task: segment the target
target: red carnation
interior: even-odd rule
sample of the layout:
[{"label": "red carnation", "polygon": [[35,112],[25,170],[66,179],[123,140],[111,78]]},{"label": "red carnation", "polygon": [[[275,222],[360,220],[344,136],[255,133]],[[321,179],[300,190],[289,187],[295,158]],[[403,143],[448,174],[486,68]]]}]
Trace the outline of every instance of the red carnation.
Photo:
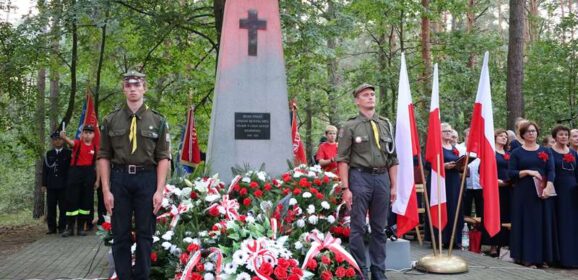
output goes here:
[{"label": "red carnation", "polygon": [[246,196],[248,192],[249,191],[245,188],[241,188],[241,191],[240,189],[239,193],[241,196]]},{"label": "red carnation", "polygon": [[297,260],[293,259],[289,259],[290,265],[292,267],[297,267],[298,265],[298,264]]},{"label": "red carnation", "polygon": [[303,272],[301,269],[301,268],[295,266],[291,268],[291,274],[294,275],[303,276],[304,273]]},{"label": "red carnation", "polygon": [[280,185],[276,179],[272,179],[272,181],[273,185],[277,186],[281,186]]},{"label": "red carnation", "polygon": [[573,163],[575,161],[575,157],[570,153],[568,153],[563,156],[563,161],[567,163]]},{"label": "red carnation", "polygon": [[287,280],[300,280],[302,275],[291,274],[291,275],[287,277]]},{"label": "red carnation", "polygon": [[271,263],[265,262],[259,267],[259,269],[258,270],[260,274],[267,276],[271,275],[273,272],[273,267]]},{"label": "red carnation", "polygon": [[301,193],[301,189],[297,188],[296,187],[293,191],[294,196],[295,195],[299,195]]},{"label": "red carnation", "polygon": [[322,198],[323,200],[324,196],[322,193],[317,193],[316,195],[317,199],[321,200]]},{"label": "red carnation", "polygon": [[189,252],[195,252],[200,249],[199,245],[198,245],[194,243],[190,243],[192,244],[188,245],[187,250]]},{"label": "red carnation", "polygon": [[247,206],[251,205],[252,200],[250,200],[252,199],[248,197],[243,200],[243,205]]},{"label": "red carnation", "polygon": [[199,272],[204,272],[204,264],[201,262],[199,262],[196,266],[196,270]]},{"label": "red carnation", "polygon": [[330,182],[330,178],[328,176],[324,176],[323,178],[323,182],[327,184],[328,183]]},{"label": "red carnation", "polygon": [[285,268],[289,267],[290,264],[288,260],[284,258],[279,258],[278,261],[277,265],[281,267],[285,267]]},{"label": "red carnation", "polygon": [[341,263],[346,259],[340,254],[335,254],[335,259],[337,263]]},{"label": "red carnation", "polygon": [[199,273],[196,272],[191,274],[191,278],[189,279],[194,280],[202,280],[203,278],[203,276]]},{"label": "red carnation", "polygon": [[284,188],[283,191],[283,195],[288,195],[290,192],[291,191],[287,188]]},{"label": "red carnation", "polygon": [[193,199],[193,200],[198,198],[198,194],[194,191],[192,191],[190,195],[190,198]]},{"label": "red carnation", "polygon": [[324,280],[331,280],[333,276],[332,274],[329,270],[325,270],[321,275],[321,279]]},{"label": "red carnation", "polygon": [[459,156],[459,151],[454,147],[452,150],[453,154],[457,156]]},{"label": "red carnation", "polygon": [[253,181],[251,181],[249,186],[254,189],[255,188],[259,187],[259,184],[257,182]]},{"label": "red carnation", "polygon": [[331,262],[330,258],[325,255],[324,254],[321,258],[322,263],[327,265],[331,264]]},{"label": "red carnation", "polygon": [[543,151],[542,151],[538,153],[538,158],[545,162],[548,161],[549,157],[547,153]]},{"label": "red carnation", "polygon": [[302,178],[299,183],[300,186],[303,187],[310,187],[312,186],[311,182],[309,182],[307,178]]},{"label": "red carnation", "polygon": [[314,178],[314,184],[318,186],[321,186],[322,185],[322,181],[320,179],[316,178],[315,180]]},{"label": "red carnation", "polygon": [[274,275],[279,279],[283,279],[287,278],[288,274],[287,271],[287,267],[277,266],[274,270]]},{"label": "red carnation", "polygon": [[509,153],[505,153],[503,156],[504,160],[510,160],[510,154]]},{"label": "red carnation", "polygon": [[157,253],[153,251],[154,252],[151,252],[150,256],[151,258],[151,262],[155,263],[156,262],[158,258]]},{"label": "red carnation", "polygon": [[264,189],[267,191],[270,191],[272,188],[271,184],[267,183],[264,185]]},{"label": "red carnation", "polygon": [[111,231],[111,224],[108,222],[103,222],[101,225],[102,228],[106,231]]},{"label": "red carnation", "polygon": [[220,214],[220,213],[217,206],[216,206],[209,208],[209,215],[215,217],[219,216]]},{"label": "red carnation", "polygon": [[344,227],[342,233],[344,237],[349,237],[350,235],[350,228],[348,227]]},{"label": "red carnation", "polygon": [[186,253],[182,253],[180,256],[180,260],[181,264],[186,265],[187,262],[189,258],[189,254],[185,252]]},{"label": "red carnation", "polygon": [[307,266],[306,266],[308,270],[313,271],[317,268],[318,265],[316,260],[314,259],[310,259],[307,264]]},{"label": "red carnation", "polygon": [[240,189],[240,187],[238,183],[237,183],[233,186],[233,190],[235,191],[239,191]]},{"label": "red carnation", "polygon": [[309,190],[312,194],[317,194],[318,192],[318,190],[316,188],[310,187]]},{"label": "red carnation", "polygon": [[283,181],[287,183],[287,182],[291,181],[291,175],[290,175],[286,173],[282,175],[282,177]]},{"label": "red carnation", "polygon": [[251,280],[261,280],[260,277],[256,276],[252,276]]},{"label": "red carnation", "polygon": [[260,190],[256,190],[254,193],[255,197],[261,198],[263,196],[263,192]]},{"label": "red carnation", "polygon": [[356,274],[355,270],[353,269],[355,268],[349,267],[346,272],[346,276],[349,277],[354,277]]},{"label": "red carnation", "polygon": [[239,218],[240,221],[244,223],[245,221],[246,223],[246,215],[240,215]]},{"label": "red carnation", "polygon": [[343,228],[340,226],[337,226],[333,227],[331,231],[336,235],[342,235],[343,233]]},{"label": "red carnation", "polygon": [[344,267],[340,266],[336,269],[335,274],[338,278],[342,278],[346,277],[346,269]]}]

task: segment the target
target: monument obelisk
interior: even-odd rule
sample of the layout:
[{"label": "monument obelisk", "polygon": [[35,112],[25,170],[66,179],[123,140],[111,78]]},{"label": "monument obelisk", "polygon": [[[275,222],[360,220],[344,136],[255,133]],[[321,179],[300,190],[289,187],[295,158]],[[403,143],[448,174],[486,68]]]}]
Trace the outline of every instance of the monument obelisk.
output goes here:
[{"label": "monument obelisk", "polygon": [[273,175],[278,175],[287,169],[287,160],[293,158],[292,149],[286,78],[283,54],[278,0],[228,0],[225,7],[217,70],[217,75],[207,155],[207,162],[213,173],[219,173],[220,178],[227,183],[232,177],[232,167],[249,165],[253,168],[259,168],[264,162],[266,171]]}]

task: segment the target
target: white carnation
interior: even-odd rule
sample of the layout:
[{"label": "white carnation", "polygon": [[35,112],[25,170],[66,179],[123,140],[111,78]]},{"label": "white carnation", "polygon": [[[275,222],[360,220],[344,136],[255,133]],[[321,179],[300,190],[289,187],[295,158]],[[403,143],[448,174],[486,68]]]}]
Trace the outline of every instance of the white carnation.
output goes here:
[{"label": "white carnation", "polygon": [[169,230],[170,231],[168,231],[164,234],[162,235],[162,239],[167,240],[167,241],[171,240],[173,235],[174,235],[174,232]]},{"label": "white carnation", "polygon": [[333,224],[335,221],[335,217],[333,215],[329,215],[326,220],[328,220],[326,221],[330,224]]},{"label": "white carnation", "polygon": [[190,237],[185,237],[183,240],[184,243],[188,243],[189,244],[193,242],[193,239]]},{"label": "white carnation", "polygon": [[248,177],[244,177],[243,179],[242,177],[242,182],[249,183],[251,182],[251,179]]},{"label": "white carnation", "polygon": [[313,216],[309,216],[308,220],[310,224],[314,224],[313,225],[317,224],[318,221],[318,217],[315,215],[311,215]]},{"label": "white carnation", "polygon": [[245,221],[246,221],[247,224],[251,224],[255,223],[255,218],[252,216],[247,216]]},{"label": "white carnation", "polygon": [[323,201],[321,204],[322,208],[327,209],[331,208],[330,207],[330,205],[327,201]]},{"label": "white carnation", "polygon": [[309,192],[305,192],[301,195],[305,198],[309,198],[313,195]]},{"label": "white carnation", "polygon": [[297,200],[295,198],[291,198],[289,202],[289,206],[290,204],[291,206],[297,204]]},{"label": "white carnation", "polygon": [[192,188],[190,187],[185,187],[187,188],[183,188],[181,193],[181,197],[185,199],[189,198],[192,191]]},{"label": "white carnation", "polygon": [[245,272],[243,272],[239,274],[236,278],[236,280],[251,280],[251,276],[247,273]]},{"label": "white carnation", "polygon": [[156,236],[153,236],[153,243],[155,243],[160,240],[160,238]]},{"label": "white carnation", "polygon": [[234,262],[229,263],[225,264],[224,268],[224,272],[227,274],[231,275],[236,273],[238,265]]},{"label": "white carnation", "polygon": [[215,278],[213,274],[211,273],[206,273],[203,278],[205,280],[214,280]]},{"label": "white carnation", "polygon": [[296,250],[299,250],[303,248],[303,244],[299,241],[298,241],[294,243],[294,246]]},{"label": "white carnation", "polygon": [[169,208],[170,206],[170,204],[169,199],[165,198],[163,198],[162,203],[162,208]]},{"label": "white carnation", "polygon": [[307,213],[310,214],[316,213],[315,212],[315,206],[311,204],[310,204],[307,209]]},{"label": "white carnation", "polygon": [[305,226],[305,221],[302,219],[298,219],[296,223],[297,227],[302,228]]},{"label": "white carnation", "polygon": [[170,242],[166,242],[166,241],[161,244],[161,245],[165,250],[169,250],[171,248],[172,244]]},{"label": "white carnation", "polygon": [[204,265],[205,272],[206,271],[213,271],[215,267],[215,265],[214,264],[210,262],[206,262]]}]

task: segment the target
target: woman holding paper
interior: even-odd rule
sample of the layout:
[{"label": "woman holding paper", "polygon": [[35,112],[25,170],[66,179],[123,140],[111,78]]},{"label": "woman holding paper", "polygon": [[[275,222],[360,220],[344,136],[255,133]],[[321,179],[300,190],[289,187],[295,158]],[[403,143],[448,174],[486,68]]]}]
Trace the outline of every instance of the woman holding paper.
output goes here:
[{"label": "woman holding paper", "polygon": [[554,159],[556,176],[554,185],[557,195],[553,200],[555,205],[554,210],[554,216],[556,219],[555,228],[557,247],[559,251],[556,255],[555,262],[563,267],[578,268],[578,201],[576,200],[578,197],[578,171],[576,159],[578,158],[578,153],[568,147],[569,142],[570,128],[559,125],[552,130],[552,137],[556,140],[556,144],[551,148]]},{"label": "woman holding paper", "polygon": [[[554,261],[553,200],[548,198],[553,195],[555,174],[553,156],[549,149],[539,146],[536,141],[540,132],[537,124],[531,120],[520,124],[520,135],[524,141],[521,147],[512,151],[509,164],[509,175],[514,185],[512,195],[511,221],[512,227],[510,238],[510,245],[511,257],[518,263],[531,267],[544,266]],[[542,190],[542,182],[546,182],[546,186]]]}]

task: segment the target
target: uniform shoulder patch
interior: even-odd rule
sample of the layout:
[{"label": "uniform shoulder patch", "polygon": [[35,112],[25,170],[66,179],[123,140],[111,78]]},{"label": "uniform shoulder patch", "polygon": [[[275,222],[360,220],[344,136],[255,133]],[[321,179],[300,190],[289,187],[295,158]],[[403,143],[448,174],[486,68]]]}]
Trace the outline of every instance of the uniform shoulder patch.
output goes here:
[{"label": "uniform shoulder patch", "polygon": [[350,121],[355,119],[359,116],[355,115],[350,117],[349,116],[348,121]]}]

